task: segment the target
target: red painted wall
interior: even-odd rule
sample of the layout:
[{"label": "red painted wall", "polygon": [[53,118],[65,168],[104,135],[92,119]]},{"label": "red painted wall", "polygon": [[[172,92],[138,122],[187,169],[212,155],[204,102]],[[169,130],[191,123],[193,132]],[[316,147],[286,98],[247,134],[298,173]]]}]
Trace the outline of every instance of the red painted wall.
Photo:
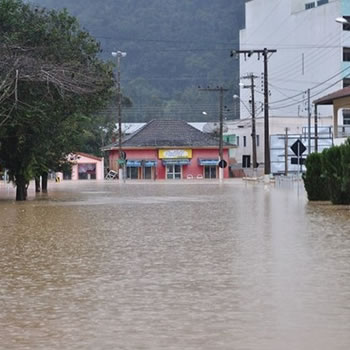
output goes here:
[{"label": "red painted wall", "polygon": [[[183,166],[183,179],[186,179],[188,175],[192,175],[194,179],[198,175],[202,175],[204,178],[204,167],[199,165],[199,160],[197,160],[201,158],[208,159],[213,159],[218,158],[218,149],[192,149],[192,157],[191,162],[188,166]],[[156,179],[165,179],[166,172],[162,160],[158,159],[158,150],[153,149],[153,150],[142,149],[138,150],[133,150],[123,149],[126,153],[126,158],[130,160],[136,160],[157,159]],[[116,170],[116,165],[118,157],[118,150],[110,151],[109,159],[110,169]],[[229,155],[228,154],[228,150],[224,148],[224,159],[228,162]],[[228,178],[229,174],[228,167],[224,168],[224,178]]]}]

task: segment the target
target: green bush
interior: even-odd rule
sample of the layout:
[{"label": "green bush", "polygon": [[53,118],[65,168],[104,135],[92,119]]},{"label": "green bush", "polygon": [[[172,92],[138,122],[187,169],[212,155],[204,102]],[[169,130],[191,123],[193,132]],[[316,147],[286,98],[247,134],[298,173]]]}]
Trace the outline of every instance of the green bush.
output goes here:
[{"label": "green bush", "polygon": [[325,201],[330,199],[329,191],[326,177],[323,170],[323,155],[320,153],[312,153],[307,157],[305,165],[307,170],[303,177],[304,183],[308,198],[311,201]]},{"label": "green bush", "polygon": [[350,204],[350,144],[348,140],[346,143],[340,146],[334,146],[328,149],[323,151],[324,171],[328,183],[330,194],[330,198],[333,204]]}]

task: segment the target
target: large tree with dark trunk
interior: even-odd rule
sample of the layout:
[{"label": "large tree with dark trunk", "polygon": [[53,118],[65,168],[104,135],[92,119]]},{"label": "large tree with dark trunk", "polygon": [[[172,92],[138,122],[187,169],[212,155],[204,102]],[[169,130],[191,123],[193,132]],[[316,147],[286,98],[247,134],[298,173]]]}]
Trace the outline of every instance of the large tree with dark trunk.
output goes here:
[{"label": "large tree with dark trunk", "polygon": [[27,186],[32,178],[45,173],[50,169],[57,169],[65,160],[68,153],[75,151],[81,141],[84,130],[91,120],[93,113],[100,109],[110,98],[113,81],[112,66],[99,59],[100,46],[87,32],[81,29],[76,19],[64,11],[48,11],[30,6],[18,0],[0,0],[0,163],[9,170],[10,179],[17,185],[16,200],[25,200],[27,195]]}]

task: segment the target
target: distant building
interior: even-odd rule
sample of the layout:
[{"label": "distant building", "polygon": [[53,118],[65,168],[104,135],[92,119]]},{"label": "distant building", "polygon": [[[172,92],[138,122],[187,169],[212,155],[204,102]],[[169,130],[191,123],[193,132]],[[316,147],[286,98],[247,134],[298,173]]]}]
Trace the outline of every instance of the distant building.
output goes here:
[{"label": "distant building", "polygon": [[[350,20],[350,0],[254,0],[246,2],[246,28],[240,31],[240,50],[277,49],[276,53],[269,55],[268,64],[269,98],[269,115],[277,117],[291,116],[296,117],[307,117],[307,98],[306,91],[311,88],[311,101],[342,88],[350,85],[350,25],[337,23],[336,18],[341,17]],[[263,103],[263,58],[253,53],[249,55],[240,55],[240,76],[252,73],[259,77],[256,81],[256,111],[262,111]],[[340,124],[350,124],[350,109],[344,109],[339,112]],[[242,87],[240,91],[241,98],[248,106],[250,99],[250,90]],[[332,115],[332,109],[326,106],[318,110],[320,117]],[[249,114],[246,108],[240,104],[241,118],[246,118]]]},{"label": "distant building", "polygon": [[96,156],[80,152],[77,152],[69,155],[68,158],[72,165],[71,170],[63,173],[56,173],[57,177],[61,180],[104,180],[104,158],[96,157]]},{"label": "distant building", "polygon": [[[131,134],[124,137],[122,144],[122,149],[126,154],[126,164],[127,178],[134,179],[166,179],[170,180],[183,179],[200,179],[205,178],[212,179],[218,177],[219,145],[218,139],[209,134],[205,134],[182,120],[154,120],[149,122]],[[119,152],[118,142],[103,148],[109,155],[109,168],[116,171],[118,167]],[[233,146],[224,143],[223,150],[223,158],[228,162],[229,158],[228,149]],[[228,166],[224,170],[224,178],[229,177]]]}]

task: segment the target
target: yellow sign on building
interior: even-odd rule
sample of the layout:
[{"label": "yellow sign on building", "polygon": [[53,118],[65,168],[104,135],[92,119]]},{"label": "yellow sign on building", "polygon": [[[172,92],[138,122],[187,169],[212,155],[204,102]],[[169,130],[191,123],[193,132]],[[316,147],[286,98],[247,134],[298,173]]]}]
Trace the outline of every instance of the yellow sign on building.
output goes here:
[{"label": "yellow sign on building", "polygon": [[160,149],[158,155],[159,159],[168,159],[187,158],[192,158],[192,149]]}]

